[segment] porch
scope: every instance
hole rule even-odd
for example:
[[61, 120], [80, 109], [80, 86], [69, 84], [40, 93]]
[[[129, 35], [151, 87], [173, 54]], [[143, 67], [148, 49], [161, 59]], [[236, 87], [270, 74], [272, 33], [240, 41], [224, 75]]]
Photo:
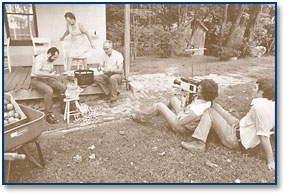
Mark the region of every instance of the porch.
[[[18, 67], [20, 66], [16, 67], [12, 67], [12, 71], [5, 70], [4, 75], [4, 92], [10, 92], [16, 101], [42, 99], [43, 95], [42, 94], [31, 87], [31, 73], [32, 67], [30, 66], [26, 66]], [[82, 92], [80, 96], [89, 95], [103, 94], [103, 92], [101, 88], [95, 83], [93, 84], [82, 88], [85, 90]], [[63, 76], [64, 69], [64, 65], [55, 65], [55, 69], [57, 73], [61, 75], [60, 80], [62, 82], [66, 84], [69, 81], [66, 76]], [[89, 65], [90, 68], [93, 65]]]

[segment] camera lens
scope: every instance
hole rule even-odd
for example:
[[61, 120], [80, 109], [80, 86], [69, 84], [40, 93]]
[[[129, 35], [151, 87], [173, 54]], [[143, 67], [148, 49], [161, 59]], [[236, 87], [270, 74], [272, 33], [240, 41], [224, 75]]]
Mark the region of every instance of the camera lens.
[[181, 83], [182, 82], [177, 79], [175, 79], [174, 82], [174, 84], [180, 85]]

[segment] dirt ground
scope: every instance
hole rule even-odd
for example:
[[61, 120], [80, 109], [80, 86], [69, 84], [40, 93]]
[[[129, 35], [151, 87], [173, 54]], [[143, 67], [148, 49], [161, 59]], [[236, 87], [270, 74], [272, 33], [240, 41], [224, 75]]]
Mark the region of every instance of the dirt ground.
[[[221, 144], [213, 132], [208, 138], [207, 149], [205, 153], [191, 153], [180, 146], [181, 141], [189, 141], [192, 134], [182, 135], [173, 133], [160, 116], [154, 117], [151, 123], [142, 125], [134, 122], [129, 117], [130, 113], [136, 110], [149, 107], [152, 103], [160, 101], [165, 102], [176, 93], [176, 89], [172, 88], [172, 82], [177, 77], [191, 75], [194, 68], [194, 77], [214, 79], [220, 86], [219, 97], [215, 100], [236, 117], [240, 119], [247, 113], [251, 101], [254, 96], [253, 89], [256, 78], [260, 76], [269, 76], [274, 77], [275, 69], [274, 57], [241, 59], [237, 61], [221, 62], [214, 58], [204, 57], [187, 58], [153, 59], [140, 58], [131, 66], [132, 72], [131, 81], [133, 85], [133, 95], [128, 92], [122, 93], [117, 105], [111, 108], [102, 98], [87, 98], [83, 101], [95, 111], [97, 116], [90, 122], [86, 122], [86, 117], [68, 126], [62, 121], [56, 126], [45, 123], [46, 132], [63, 131], [78, 128], [75, 132], [40, 140], [46, 163], [45, 168], [38, 168], [28, 161], [15, 161], [11, 170], [10, 183], [17, 183], [241, 183], [275, 183], [275, 173], [267, 170], [264, 154], [260, 146], [248, 151], [240, 150], [229, 150]], [[28, 147], [30, 151], [34, 152], [34, 147], [31, 143]], [[274, 137], [272, 137], [272, 145], [274, 146]], [[191, 64], [193, 68], [185, 66]]]

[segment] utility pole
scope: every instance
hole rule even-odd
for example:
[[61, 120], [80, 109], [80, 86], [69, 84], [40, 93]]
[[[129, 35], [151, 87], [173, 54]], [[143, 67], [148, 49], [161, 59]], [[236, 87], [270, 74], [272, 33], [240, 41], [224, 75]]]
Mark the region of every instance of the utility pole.
[[125, 77], [128, 82], [129, 77], [130, 61], [130, 4], [125, 4], [125, 24], [124, 41], [124, 53], [125, 59], [124, 57], [125, 63]]

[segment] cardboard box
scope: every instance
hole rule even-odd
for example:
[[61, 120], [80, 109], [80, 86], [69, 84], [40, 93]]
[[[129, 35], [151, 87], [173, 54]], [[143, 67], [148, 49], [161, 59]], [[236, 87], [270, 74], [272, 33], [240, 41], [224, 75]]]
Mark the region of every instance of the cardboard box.
[[9, 102], [13, 105], [15, 112], [20, 114], [21, 118], [19, 121], [12, 123], [11, 123], [4, 125], [4, 129], [5, 131], [13, 128], [25, 123], [27, 121], [27, 117], [24, 113], [20, 107], [16, 102], [13, 97], [10, 93], [4, 93], [4, 99], [7, 99], [11, 101]]

